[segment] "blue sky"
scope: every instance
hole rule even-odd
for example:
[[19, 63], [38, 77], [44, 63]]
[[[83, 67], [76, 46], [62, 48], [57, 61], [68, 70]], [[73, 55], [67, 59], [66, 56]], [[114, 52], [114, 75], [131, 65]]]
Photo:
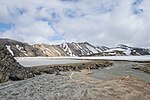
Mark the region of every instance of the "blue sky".
[[0, 23], [0, 32], [4, 32], [11, 29], [12, 28], [12, 24], [8, 23]]
[[79, 42], [86, 41], [96, 45], [101, 45], [114, 46], [118, 44], [122, 43], [130, 45], [135, 46], [149, 47], [150, 42], [149, 37], [150, 39], [150, 12], [150, 0], [0, 0], [0, 38], [10, 38], [25, 42], [33, 43], [47, 43], [54, 44], [52, 43], [73, 42]]

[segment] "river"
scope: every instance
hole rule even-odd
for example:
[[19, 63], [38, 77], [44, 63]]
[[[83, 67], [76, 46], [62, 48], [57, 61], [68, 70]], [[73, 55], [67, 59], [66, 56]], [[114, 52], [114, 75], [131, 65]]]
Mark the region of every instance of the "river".
[[113, 65], [109, 67], [103, 68], [105, 69], [94, 70], [92, 75], [93, 77], [106, 80], [107, 79], [115, 78], [125, 76], [133, 76], [137, 78], [145, 81], [150, 82], [150, 74], [144, 72], [139, 70], [132, 69], [132, 64], [136, 64], [135, 62], [121, 61], [113, 61]]

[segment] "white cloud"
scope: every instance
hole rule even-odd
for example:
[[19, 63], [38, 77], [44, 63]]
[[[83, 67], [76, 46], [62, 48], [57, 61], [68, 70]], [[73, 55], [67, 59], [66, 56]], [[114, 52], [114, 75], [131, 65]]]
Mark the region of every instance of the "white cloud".
[[[0, 0], [0, 23], [14, 23], [15, 27], [2, 33], [0, 33], [2, 37], [7, 37], [32, 43], [45, 42], [49, 43], [67, 41], [76, 41], [74, 42], [87, 41], [99, 45], [104, 45], [113, 46], [120, 43], [123, 43], [131, 45], [136, 46], [148, 47], [150, 43], [149, 36], [150, 28], [150, 9], [149, 4], [150, 6], [150, 0], [144, 0], [140, 3], [136, 7], [144, 10], [139, 14], [133, 14], [133, 3], [137, 0], [92, 0], [94, 1], [88, 0], [79, 0], [67, 1], [63, 2], [63, 0], [23, 0]], [[56, 37], [54, 36], [63, 37], [58, 40], [53, 40], [49, 41], [49, 37]]]

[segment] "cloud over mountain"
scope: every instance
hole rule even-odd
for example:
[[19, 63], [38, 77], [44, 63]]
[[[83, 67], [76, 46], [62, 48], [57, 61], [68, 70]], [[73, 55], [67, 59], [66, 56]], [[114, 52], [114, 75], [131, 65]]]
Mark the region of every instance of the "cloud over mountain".
[[107, 45], [109, 46], [118, 44], [123, 43], [135, 46], [149, 47], [150, 42], [149, 37], [150, 39], [149, 31], [150, 33], [150, 9], [149, 4], [150, 6], [150, 0], [92, 0], [94, 1], [88, 0], [0, 0], [0, 37], [4, 37], [11, 38], [32, 43], [46, 42], [47, 43], [53, 43], [69, 41], [87, 41], [99, 45]]

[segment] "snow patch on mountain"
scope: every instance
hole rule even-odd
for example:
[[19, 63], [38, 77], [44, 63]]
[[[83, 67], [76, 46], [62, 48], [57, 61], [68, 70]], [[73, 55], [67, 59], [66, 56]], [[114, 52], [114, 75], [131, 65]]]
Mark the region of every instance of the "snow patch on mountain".
[[24, 47], [22, 47], [17, 44], [16, 47], [20, 52], [23, 48]]
[[14, 54], [12, 50], [11, 51], [11, 46], [6, 45], [7, 49], [11, 54], [13, 57], [14, 55]]
[[67, 51], [68, 47], [67, 43], [63, 43], [62, 46], [63, 50], [66, 51]]
[[52, 46], [53, 49], [60, 57], [61, 55], [62, 54], [58, 51]]
[[89, 45], [86, 45], [87, 48], [93, 53], [98, 53], [98, 51], [93, 47]]
[[118, 48], [113, 48], [105, 51], [104, 52], [112, 54], [116, 54], [116, 52], [121, 52], [125, 54], [126, 55], [130, 55], [131, 51], [130, 49], [126, 49]]

